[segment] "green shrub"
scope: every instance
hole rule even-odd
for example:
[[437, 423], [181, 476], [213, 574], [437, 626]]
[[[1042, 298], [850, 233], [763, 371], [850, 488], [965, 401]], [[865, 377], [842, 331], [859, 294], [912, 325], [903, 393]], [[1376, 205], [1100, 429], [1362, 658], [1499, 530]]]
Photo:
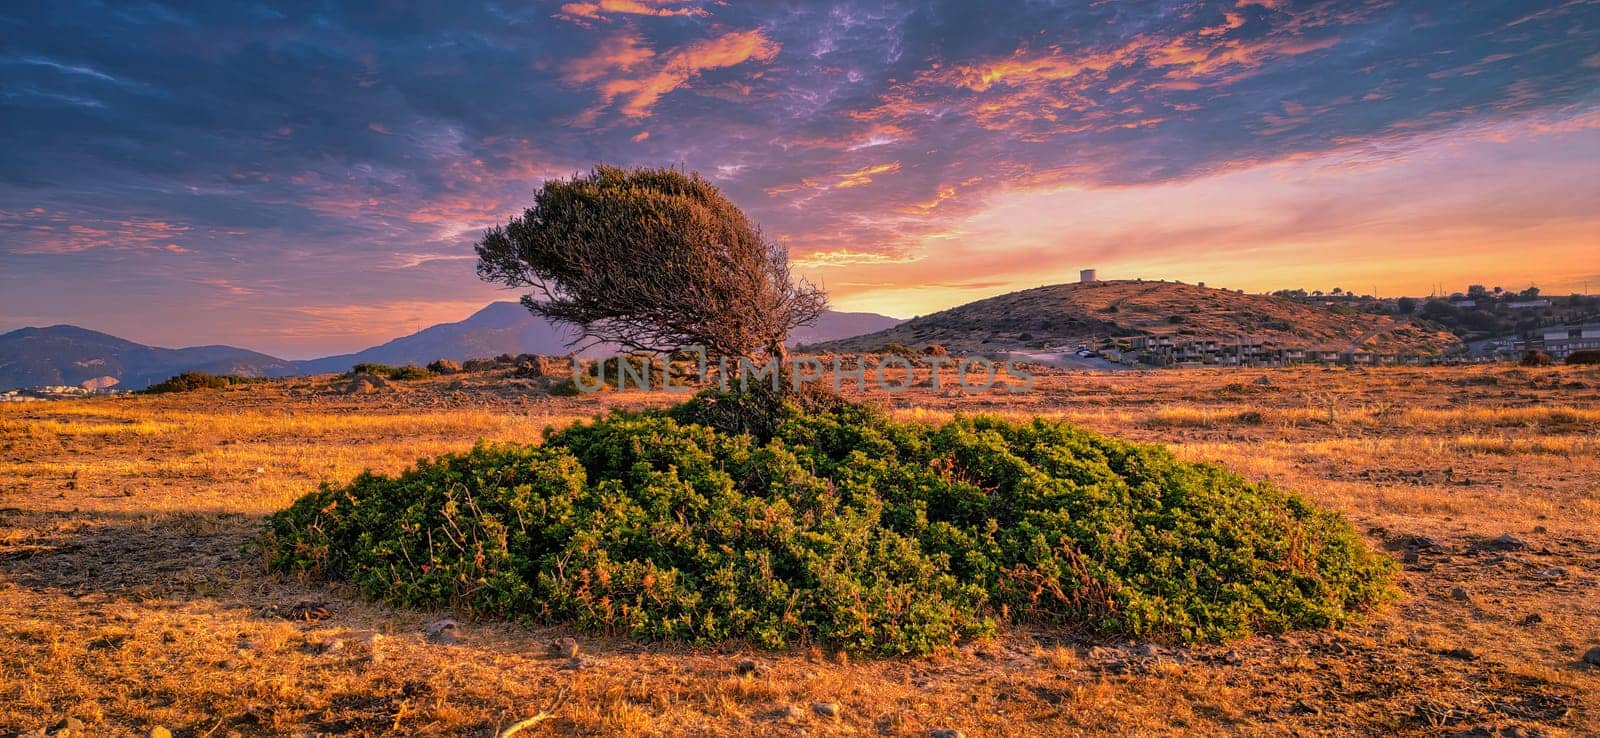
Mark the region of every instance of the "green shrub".
[[385, 364], [374, 362], [363, 362], [353, 366], [346, 375], [369, 374], [385, 378], [390, 378], [397, 371], [395, 367]]
[[219, 389], [234, 385], [260, 383], [264, 379], [232, 375], [217, 375], [196, 371], [190, 371], [181, 373], [159, 383], [147, 387], [143, 392], [153, 394], [176, 392], [185, 392], [200, 389]]
[[[1017, 423], [990, 417], [958, 418], [940, 427], [896, 422], [869, 407], [819, 396], [796, 403], [773, 395], [703, 394], [673, 409], [612, 413], [550, 434], [543, 446], [487, 445], [425, 462], [392, 478], [366, 473], [344, 486], [326, 485], [272, 517], [264, 540], [272, 569], [351, 581], [368, 596], [402, 606], [457, 608], [542, 622], [569, 622], [586, 631], [709, 643], [737, 637], [771, 649], [813, 643], [882, 654], [923, 654], [994, 630], [1001, 623], [1060, 624], [1110, 635], [1184, 641], [1223, 641], [1248, 634], [1340, 625], [1391, 594], [1392, 561], [1371, 551], [1341, 517], [1264, 482], [1255, 484], [1214, 465], [1181, 462], [1161, 447], [1115, 440], [1051, 420]], [[737, 433], [776, 402], [774, 421]]]
[[392, 380], [403, 381], [423, 379], [433, 376], [433, 373], [428, 369], [414, 365], [407, 365], [394, 370], [388, 378]]
[[429, 370], [415, 365], [408, 365], [399, 367], [373, 362], [357, 363], [346, 376], [353, 376], [361, 374], [368, 374], [391, 380], [403, 381], [427, 378], [433, 375]]

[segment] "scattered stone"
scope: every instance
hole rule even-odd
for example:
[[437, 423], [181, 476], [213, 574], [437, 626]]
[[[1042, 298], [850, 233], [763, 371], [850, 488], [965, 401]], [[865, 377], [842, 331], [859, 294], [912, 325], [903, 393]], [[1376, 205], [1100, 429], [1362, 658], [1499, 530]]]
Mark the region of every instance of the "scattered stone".
[[1102, 663], [1121, 663], [1124, 657], [1124, 653], [1116, 649], [1099, 646], [1094, 646], [1089, 649], [1085, 657], [1092, 661]]
[[796, 706], [790, 705], [782, 709], [778, 710], [770, 715], [775, 719], [788, 722], [796, 722], [805, 719], [805, 713]]
[[449, 645], [457, 642], [460, 629], [459, 625], [455, 620], [443, 619], [429, 624], [425, 627], [423, 631], [428, 641], [438, 644]]
[[1437, 540], [1425, 535], [1413, 535], [1406, 545], [1409, 548], [1416, 550], [1434, 550], [1443, 549]]
[[1544, 621], [1543, 616], [1537, 613], [1533, 613], [1525, 616], [1519, 623], [1523, 626], [1529, 626], [1541, 623]]
[[294, 603], [278, 613], [283, 619], [304, 622], [317, 622], [329, 618], [332, 614], [325, 603], [315, 601], [303, 600]]
[[1532, 532], [1535, 534], [1544, 534], [1548, 532], [1548, 529], [1543, 525], [1538, 525], [1533, 528]]
[[1537, 579], [1552, 580], [1563, 579], [1567, 578], [1569, 574], [1568, 570], [1562, 567], [1555, 567], [1546, 569], [1533, 573], [1532, 576]]
[[1478, 655], [1471, 649], [1464, 647], [1458, 647], [1441, 652], [1443, 656], [1468, 661], [1474, 661], [1478, 659]]
[[1600, 667], [1600, 646], [1596, 646], [1586, 651], [1582, 658], [1583, 662], [1589, 665]]
[[964, 734], [960, 731], [955, 729], [940, 729], [930, 729], [927, 734], [928, 738], [965, 738]]
[[576, 639], [569, 637], [564, 637], [551, 642], [549, 649], [552, 656], [563, 657], [569, 659], [573, 659], [578, 657], [580, 651], [580, 647]]
[[1479, 542], [1474, 548], [1481, 551], [1512, 551], [1523, 550], [1528, 547], [1526, 542], [1508, 533], [1495, 538]]
[[1449, 591], [1451, 598], [1458, 601], [1469, 602], [1473, 599], [1471, 595], [1465, 588], [1458, 586]]
[[736, 664], [735, 673], [741, 676], [748, 676], [756, 674], [758, 667], [755, 661], [751, 660], [741, 660]]
[[834, 721], [838, 721], [841, 717], [842, 713], [842, 707], [839, 703], [831, 702], [818, 702], [812, 704], [811, 708], [814, 714], [826, 719]]
[[1135, 655], [1144, 658], [1156, 658], [1162, 655], [1164, 651], [1160, 647], [1150, 643], [1143, 643], [1131, 649], [1131, 652]]

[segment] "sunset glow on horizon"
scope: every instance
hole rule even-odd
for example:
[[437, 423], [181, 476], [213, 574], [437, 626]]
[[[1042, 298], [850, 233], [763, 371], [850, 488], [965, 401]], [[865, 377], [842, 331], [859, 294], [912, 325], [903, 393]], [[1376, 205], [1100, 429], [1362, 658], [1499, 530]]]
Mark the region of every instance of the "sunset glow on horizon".
[[730, 5], [682, 0], [466, 5], [401, 18], [372, 3], [332, 8], [139, 4], [108, 10], [68, 3], [0, 11], [0, 109], [8, 135], [0, 163], [0, 330], [66, 322], [161, 346], [228, 343], [294, 359], [362, 348], [518, 295], [479, 282], [470, 246], [484, 230], [522, 212], [541, 181], [606, 164], [680, 166], [709, 177], [789, 250], [800, 274], [828, 288], [835, 309], [908, 317], [1014, 290], [1075, 280], [1079, 269], [1096, 267], [1103, 278], [1170, 279], [1259, 292], [1291, 287], [1421, 296], [1477, 283], [1558, 294], [1600, 291], [1600, 4], [1589, 2], [1410, 3], [1261, 0], [1076, 4], [1060, 8], [922, 4]]

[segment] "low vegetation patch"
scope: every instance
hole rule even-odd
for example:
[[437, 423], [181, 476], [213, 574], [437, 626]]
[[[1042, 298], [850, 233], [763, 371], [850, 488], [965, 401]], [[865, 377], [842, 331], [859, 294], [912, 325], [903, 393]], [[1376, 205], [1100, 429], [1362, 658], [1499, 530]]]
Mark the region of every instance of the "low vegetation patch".
[[702, 643], [741, 638], [772, 649], [814, 643], [879, 654], [924, 654], [1010, 623], [1057, 624], [1115, 636], [1218, 642], [1250, 634], [1339, 625], [1391, 594], [1392, 561], [1371, 551], [1342, 517], [1268, 483], [1254, 483], [1214, 465], [1180, 462], [1162, 447], [1113, 439], [1055, 421], [960, 417], [938, 426], [894, 421], [869, 407], [834, 399], [786, 400], [730, 394], [703, 394], [673, 409], [614, 413], [552, 433], [542, 446], [488, 445], [434, 459], [392, 477], [364, 473], [346, 486], [326, 485], [273, 517], [264, 539], [272, 569], [351, 581], [366, 594], [397, 606], [454, 606], [478, 613], [574, 624], [582, 630]]
[[402, 381], [424, 379], [435, 375], [429, 369], [410, 364], [399, 367], [373, 362], [357, 363], [346, 376], [369, 375], [380, 377], [387, 380]]
[[234, 375], [215, 375], [204, 372], [191, 371], [181, 373], [159, 383], [147, 387], [143, 392], [153, 394], [191, 391], [201, 389], [220, 389], [235, 385], [261, 383], [264, 379]]

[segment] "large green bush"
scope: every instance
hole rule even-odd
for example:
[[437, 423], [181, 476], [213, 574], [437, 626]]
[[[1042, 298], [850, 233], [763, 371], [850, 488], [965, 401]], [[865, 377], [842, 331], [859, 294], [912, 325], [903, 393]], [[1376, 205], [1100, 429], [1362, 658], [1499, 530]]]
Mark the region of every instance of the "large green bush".
[[921, 654], [1014, 622], [1084, 626], [1099, 633], [1183, 641], [1222, 641], [1251, 633], [1341, 624], [1390, 594], [1392, 562], [1370, 550], [1340, 516], [1265, 483], [1252, 483], [1217, 466], [1181, 462], [1159, 446], [1118, 441], [1057, 422], [960, 417], [938, 428], [893, 421], [870, 408], [843, 402], [782, 403], [777, 423], [750, 429], [744, 416], [767, 410], [773, 399], [709, 394], [669, 410], [615, 413], [552, 433], [542, 447], [485, 445], [425, 462], [393, 478], [365, 473], [346, 486], [325, 486], [272, 518], [266, 539], [272, 568], [349, 580], [370, 596], [400, 605], [461, 607], [474, 612], [574, 623], [583, 630], [704, 643], [739, 637], [773, 649], [812, 642], [887, 654]]

